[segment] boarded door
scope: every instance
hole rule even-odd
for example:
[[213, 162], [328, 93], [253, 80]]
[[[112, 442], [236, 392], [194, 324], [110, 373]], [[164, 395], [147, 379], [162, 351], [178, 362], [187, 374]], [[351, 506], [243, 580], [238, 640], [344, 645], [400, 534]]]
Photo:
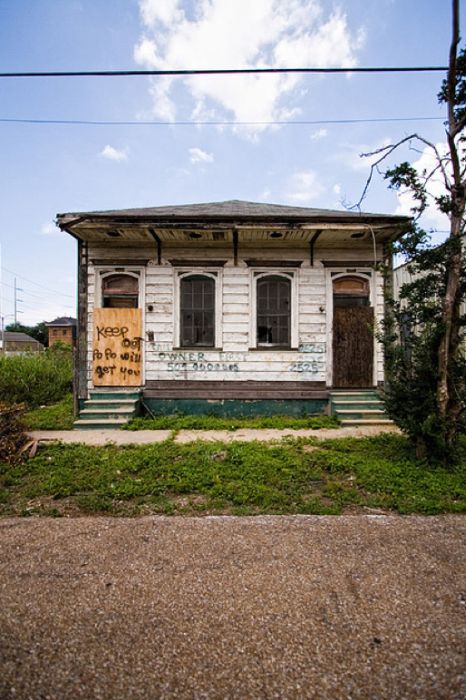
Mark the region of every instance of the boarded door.
[[360, 388], [373, 386], [373, 360], [374, 338], [373, 334], [374, 320], [374, 311], [372, 307], [366, 306], [335, 306], [333, 322], [333, 386], [341, 388]]
[[128, 308], [99, 308], [94, 310], [93, 357], [92, 373], [94, 386], [109, 386], [128, 387], [141, 385], [142, 379], [142, 309]]

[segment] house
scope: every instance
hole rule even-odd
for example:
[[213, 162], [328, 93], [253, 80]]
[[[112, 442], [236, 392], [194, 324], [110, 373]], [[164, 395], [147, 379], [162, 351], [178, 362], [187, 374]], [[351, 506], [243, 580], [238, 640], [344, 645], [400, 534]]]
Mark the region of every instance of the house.
[[19, 354], [29, 352], [38, 352], [44, 349], [44, 346], [34, 338], [22, 332], [4, 331], [0, 331], [0, 347], [1, 351], [7, 354]]
[[76, 343], [76, 335], [77, 319], [70, 317], [58, 317], [54, 321], [45, 324], [48, 328], [48, 343], [49, 347], [58, 342], [74, 347]]
[[142, 395], [145, 406], [155, 412], [289, 413], [318, 412], [326, 409], [333, 390], [375, 389], [384, 383], [383, 353], [374, 336], [374, 328], [384, 317], [384, 282], [379, 264], [389, 261], [388, 244], [409, 228], [409, 217], [327, 210], [232, 200], [217, 203], [58, 214], [57, 225], [77, 240], [79, 264], [78, 363], [76, 385], [81, 407], [92, 391], [134, 390]]

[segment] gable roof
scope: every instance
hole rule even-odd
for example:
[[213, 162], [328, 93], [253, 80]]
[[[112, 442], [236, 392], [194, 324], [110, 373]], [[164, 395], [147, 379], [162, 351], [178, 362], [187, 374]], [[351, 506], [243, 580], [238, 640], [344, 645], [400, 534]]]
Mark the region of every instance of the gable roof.
[[218, 202], [112, 210], [66, 213], [57, 215], [57, 222], [59, 226], [73, 225], [78, 220], [88, 219], [101, 220], [110, 219], [123, 221], [134, 220], [168, 221], [219, 220], [229, 221], [233, 220], [320, 221], [356, 223], [360, 221], [384, 221], [395, 224], [408, 222], [410, 217], [404, 216], [357, 212], [342, 210], [333, 210], [265, 203], [260, 203], [238, 200], [229, 200]]
[[77, 321], [75, 318], [71, 317], [58, 317], [51, 322], [44, 324], [48, 327], [53, 326], [61, 326], [59, 327], [68, 326], [75, 326], [77, 325]]
[[[22, 332], [10, 331], [4, 331], [4, 338], [5, 342], [36, 343], [34, 344], [42, 345], [38, 340], [27, 334]], [[0, 339], [2, 339], [2, 331], [0, 331]]]

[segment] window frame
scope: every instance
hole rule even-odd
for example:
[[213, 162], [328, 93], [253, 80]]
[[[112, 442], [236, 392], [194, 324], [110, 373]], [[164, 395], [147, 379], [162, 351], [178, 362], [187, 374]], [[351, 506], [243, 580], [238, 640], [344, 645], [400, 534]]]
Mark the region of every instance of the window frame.
[[[212, 270], [210, 267], [209, 270], [201, 268], [177, 269], [175, 280], [174, 326], [174, 348], [186, 350], [186, 349], [211, 351], [222, 349], [222, 338], [223, 334], [222, 315], [223, 311], [222, 300], [223, 274], [223, 268]], [[214, 283], [214, 302], [215, 306], [214, 311], [214, 344], [206, 346], [202, 345], [188, 346], [181, 345], [181, 284], [182, 280], [190, 277], [204, 277], [212, 279]]]
[[138, 283], [138, 293], [137, 308], [144, 309], [145, 285], [144, 271], [139, 268], [133, 267], [126, 267], [123, 269], [117, 268], [100, 268], [96, 266], [95, 268], [96, 284], [94, 303], [94, 308], [106, 308], [103, 304], [103, 281], [108, 277], [116, 275], [126, 275], [135, 278]]
[[[250, 286], [251, 292], [250, 340], [249, 345], [250, 349], [267, 352], [274, 351], [298, 351], [298, 280], [299, 270], [287, 270], [286, 272], [281, 269], [268, 268], [258, 269], [256, 268], [251, 270]], [[258, 342], [258, 282], [267, 277], [281, 277], [287, 280], [290, 284], [290, 337], [288, 345], [263, 344]]]

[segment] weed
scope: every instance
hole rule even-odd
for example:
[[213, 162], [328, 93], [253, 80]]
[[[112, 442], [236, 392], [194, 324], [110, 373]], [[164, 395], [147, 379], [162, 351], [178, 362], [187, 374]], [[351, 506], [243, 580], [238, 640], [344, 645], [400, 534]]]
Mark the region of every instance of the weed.
[[223, 430], [234, 431], [240, 429], [309, 429], [334, 428], [340, 426], [336, 418], [323, 415], [312, 415], [297, 417], [284, 415], [280, 416], [248, 416], [231, 418], [211, 415], [189, 415], [176, 414], [166, 416], [159, 415], [151, 417], [137, 417], [129, 422], [125, 429], [130, 430], [150, 430], [165, 429], [178, 430], [183, 429], [196, 430]]
[[69, 348], [49, 349], [43, 352], [14, 356], [0, 356], [0, 400], [9, 403], [26, 403], [30, 408], [58, 401], [71, 390], [72, 382], [72, 354]]
[[318, 443], [315, 439], [271, 444], [256, 442], [211, 443], [198, 441], [182, 445], [169, 440], [162, 443], [140, 446], [105, 446], [96, 448], [77, 444], [58, 444], [42, 447], [35, 458], [18, 465], [0, 465], [0, 514], [30, 514], [27, 507], [44, 514], [46, 508], [59, 514], [100, 513], [131, 516], [150, 513], [181, 514], [224, 513], [228, 514], [295, 513], [335, 514], [362, 508], [382, 508], [402, 513], [466, 512], [466, 439], [461, 443], [462, 465], [453, 470], [427, 468], [415, 459], [405, 438], [396, 435], [357, 439], [348, 438]]
[[71, 394], [67, 394], [60, 402], [49, 406], [41, 406], [30, 411], [25, 414], [24, 419], [25, 424], [29, 430], [72, 430], [74, 420], [73, 409], [73, 398]]

